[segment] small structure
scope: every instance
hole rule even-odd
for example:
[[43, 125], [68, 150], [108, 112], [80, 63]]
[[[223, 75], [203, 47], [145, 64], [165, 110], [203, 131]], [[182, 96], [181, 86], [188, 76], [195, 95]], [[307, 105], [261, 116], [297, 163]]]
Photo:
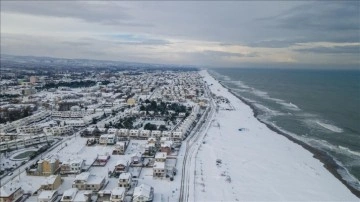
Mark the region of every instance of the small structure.
[[115, 145], [115, 149], [113, 150], [113, 154], [117, 154], [120, 155], [124, 154], [127, 146], [127, 142], [117, 142]]
[[132, 174], [128, 172], [123, 172], [125, 173], [121, 173], [118, 180], [118, 185], [119, 187], [123, 187], [128, 190], [131, 186], [132, 180]]
[[137, 138], [139, 135], [139, 130], [133, 129], [129, 131], [129, 137]]
[[78, 175], [77, 175], [72, 185], [73, 188], [76, 188], [80, 190], [89, 190], [98, 191], [104, 186], [105, 182], [105, 177], [101, 177], [94, 175], [90, 174], [90, 172], [84, 172]]
[[62, 163], [60, 169], [60, 173], [63, 174], [75, 174], [80, 173], [85, 164], [85, 160], [80, 159], [76, 159], [70, 160], [69, 158], [69, 160]]
[[55, 174], [60, 168], [59, 163], [59, 159], [57, 158], [49, 158], [47, 159], [39, 160], [37, 164], [38, 164], [37, 171], [37, 175], [45, 175], [47, 176]]
[[161, 144], [160, 149], [161, 152], [165, 152], [168, 156], [171, 152], [172, 150], [172, 141], [165, 141], [165, 142]]
[[65, 191], [64, 191], [63, 195], [61, 199], [61, 202], [90, 202], [91, 200], [91, 191], [80, 191], [76, 188], [72, 188]]
[[159, 178], [165, 177], [166, 172], [165, 171], [165, 162], [155, 162], [153, 168], [153, 177], [161, 177]]
[[47, 177], [43, 182], [40, 187], [40, 189], [45, 190], [55, 190], [61, 185], [62, 181], [60, 175], [51, 175]]
[[114, 145], [116, 141], [116, 137], [115, 134], [103, 134], [105, 135], [101, 135], [99, 139], [99, 144], [112, 145]]
[[167, 157], [167, 154], [164, 152], [157, 152], [155, 155], [155, 162], [165, 162]]
[[3, 202], [17, 202], [21, 200], [24, 193], [23, 189], [21, 188], [20, 184], [16, 183], [9, 182], [1, 187], [0, 192], [0, 201]]
[[150, 137], [151, 135], [151, 131], [149, 130], [141, 130], [139, 137], [143, 139], [146, 139]]
[[38, 202], [52, 202], [56, 201], [57, 197], [58, 197], [58, 193], [57, 190], [45, 190], [41, 192], [38, 197]]
[[114, 170], [115, 173], [119, 174], [125, 172], [127, 172], [129, 164], [129, 162], [127, 160], [121, 159], [116, 163]]
[[154, 195], [154, 191], [153, 187], [150, 186], [145, 184], [142, 184], [136, 187], [135, 187], [133, 195], [133, 202], [151, 202], [153, 199]]
[[111, 192], [110, 201], [113, 202], [123, 202], [125, 198], [125, 188], [121, 187], [115, 187]]
[[127, 129], [119, 129], [118, 132], [118, 136], [123, 137], [127, 137], [129, 134], [129, 130]]
[[163, 133], [159, 130], [154, 130], [151, 132], [151, 136], [156, 138], [160, 138], [162, 134]]
[[105, 166], [109, 160], [110, 159], [110, 155], [107, 153], [104, 155], [98, 155], [93, 165], [94, 166]]

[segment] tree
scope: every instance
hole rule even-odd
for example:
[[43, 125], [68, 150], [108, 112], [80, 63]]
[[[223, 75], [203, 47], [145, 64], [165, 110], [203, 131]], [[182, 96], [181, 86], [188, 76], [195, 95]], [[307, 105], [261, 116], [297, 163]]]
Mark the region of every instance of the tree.
[[168, 130], [166, 126], [164, 125], [160, 125], [159, 128], [160, 131], [167, 131]]
[[144, 129], [147, 130], [157, 130], [157, 126], [155, 124], [147, 123], [146, 125], [145, 123]]

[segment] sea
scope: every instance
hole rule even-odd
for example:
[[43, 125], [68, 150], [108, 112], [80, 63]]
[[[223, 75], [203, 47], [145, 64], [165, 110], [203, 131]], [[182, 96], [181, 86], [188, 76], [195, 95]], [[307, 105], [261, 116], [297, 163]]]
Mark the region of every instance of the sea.
[[338, 173], [352, 186], [360, 191], [360, 78], [360, 70], [320, 70], [298, 69], [263, 69], [229, 68], [215, 68], [207, 70], [211, 75], [238, 96], [242, 98], [252, 105], [257, 111], [257, 118], [264, 122], [273, 126], [299, 140], [311, 146], [326, 152], [332, 158], [344, 169], [338, 169]]

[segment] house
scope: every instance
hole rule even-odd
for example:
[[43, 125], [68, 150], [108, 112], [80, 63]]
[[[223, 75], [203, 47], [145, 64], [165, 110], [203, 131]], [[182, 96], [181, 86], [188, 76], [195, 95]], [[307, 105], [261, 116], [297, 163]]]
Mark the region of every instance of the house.
[[163, 133], [159, 130], [153, 130], [151, 133], [152, 137], [160, 138], [162, 134]]
[[151, 143], [155, 144], [156, 142], [156, 138], [154, 137], [150, 137], [147, 139], [147, 143]]
[[172, 136], [174, 140], [183, 140], [183, 132], [181, 131], [176, 131], [172, 133]]
[[139, 137], [140, 137], [144, 139], [146, 139], [150, 137], [151, 135], [151, 131], [149, 130], [141, 130]]
[[132, 137], [138, 137], [139, 135], [139, 130], [133, 129], [129, 131], [129, 136]]
[[87, 191], [80, 191], [76, 188], [71, 188], [69, 189], [64, 191], [63, 195], [61, 199], [61, 202], [90, 202], [91, 200], [91, 193], [93, 192]]
[[165, 177], [166, 172], [164, 171], [166, 171], [165, 168], [165, 162], [155, 162], [153, 168], [153, 177]]
[[166, 141], [170, 141], [170, 137], [161, 137], [160, 142], [160, 144], [162, 144], [166, 142]]
[[121, 187], [114, 187], [116, 188], [112, 189], [110, 198], [110, 202], [123, 202], [125, 198], [125, 188]]
[[105, 166], [109, 160], [110, 159], [110, 155], [107, 153], [103, 155], [98, 155], [93, 165], [94, 166]]
[[103, 134], [105, 135], [101, 135], [99, 139], [99, 144], [112, 145], [114, 145], [116, 141], [116, 137], [115, 134]]
[[127, 137], [129, 134], [129, 130], [127, 129], [119, 129], [118, 132], [118, 136], [123, 137]]
[[112, 134], [117, 135], [118, 133], [118, 129], [113, 128], [109, 128], [111, 129], [108, 129], [107, 133], [110, 134]]
[[137, 101], [133, 98], [129, 98], [127, 101], [128, 106], [134, 106], [136, 102]]
[[47, 175], [47, 176], [55, 174], [60, 169], [59, 160], [58, 158], [46, 158], [48, 159], [40, 160], [38, 162], [37, 171], [38, 175]]
[[38, 202], [53, 202], [57, 201], [58, 194], [57, 190], [44, 190], [43, 192], [42, 190], [38, 197]]
[[84, 172], [82, 173], [81, 173], [76, 176], [74, 181], [72, 185], [73, 188], [76, 188], [80, 190], [89, 190], [98, 191], [104, 186], [105, 182], [105, 177], [95, 176], [97, 175], [90, 174], [90, 172]]
[[131, 166], [142, 166], [142, 162], [141, 153], [137, 153], [139, 154], [133, 154], [131, 157]]
[[145, 149], [144, 154], [147, 155], [152, 155], [155, 151], [155, 144], [153, 143], [148, 143], [145, 145]]
[[116, 163], [114, 170], [115, 173], [118, 173], [127, 172], [129, 164], [129, 162], [127, 160], [121, 159]]
[[40, 189], [45, 190], [55, 190], [61, 185], [62, 181], [60, 175], [51, 175], [47, 177], [42, 183], [40, 187]]
[[24, 192], [19, 183], [15, 183], [9, 182], [1, 187], [0, 192], [0, 201], [3, 202], [16, 202], [21, 201]]
[[127, 142], [117, 142], [115, 145], [115, 149], [113, 150], [113, 154], [124, 154], [127, 146]]
[[80, 159], [76, 159], [70, 160], [69, 158], [69, 160], [62, 163], [60, 169], [60, 173], [63, 174], [73, 174], [80, 173], [85, 164], [85, 160]]
[[121, 173], [118, 179], [118, 185], [119, 187], [123, 187], [127, 189], [127, 190], [131, 187], [132, 179], [132, 174], [128, 172], [123, 172], [125, 173]]
[[151, 202], [153, 199], [154, 195], [154, 191], [153, 187], [150, 186], [145, 184], [138, 185], [140, 186], [135, 187], [133, 194], [133, 202]]
[[168, 138], [172, 137], [172, 133], [169, 131], [163, 131], [161, 137], [166, 137]]
[[173, 150], [171, 149], [172, 145], [172, 141], [165, 141], [165, 142], [161, 144], [160, 149], [161, 152], [165, 152], [168, 156], [171, 152]]
[[167, 154], [164, 152], [157, 152], [155, 155], [155, 162], [165, 162], [167, 157]]

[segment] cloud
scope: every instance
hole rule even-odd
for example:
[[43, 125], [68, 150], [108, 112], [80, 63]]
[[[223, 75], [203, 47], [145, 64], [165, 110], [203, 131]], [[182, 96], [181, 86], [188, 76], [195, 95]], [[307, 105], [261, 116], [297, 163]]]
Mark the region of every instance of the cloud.
[[259, 21], [266, 22], [271, 27], [275, 27], [283, 31], [286, 36], [291, 39], [291, 36], [297, 37], [302, 39], [302, 42], [316, 42], [320, 41], [335, 42], [358, 42], [360, 39], [359, 33], [360, 27], [360, 14], [359, 9], [360, 5], [360, 1], [331, 1], [323, 2], [312, 2], [297, 6], [278, 15], [260, 19]]
[[69, 41], [64, 41], [61, 43], [66, 45], [73, 46], [89, 46], [92, 44], [88, 42], [83, 42]]
[[103, 1], [99, 2], [95, 1], [28, 1], [17, 1], [13, 2], [1, 2], [1, 12], [5, 12], [26, 14], [38, 16], [47, 16], [63, 18], [70, 18], [79, 19], [87, 22], [94, 23], [98, 23], [108, 25], [138, 26], [143, 26], [148, 27], [153, 25], [147, 23], [143, 23], [134, 21], [134, 17], [129, 14], [129, 8], [120, 5], [119, 2]]
[[245, 54], [241, 53], [237, 53], [221, 51], [206, 50], [206, 51], [199, 52], [196, 54], [199, 54], [210, 57], [254, 57], [258, 56], [258, 54], [254, 52]]
[[356, 54], [360, 55], [360, 45], [348, 45], [344, 46], [335, 46], [329, 47], [321, 46], [317, 47], [307, 48], [294, 49], [294, 51], [300, 52], [311, 53], [330, 54]]
[[168, 45], [172, 43], [168, 40], [155, 38], [147, 36], [136, 35], [130, 34], [115, 34], [111, 35], [104, 35], [104, 37], [115, 40], [117, 44], [128, 45]]

